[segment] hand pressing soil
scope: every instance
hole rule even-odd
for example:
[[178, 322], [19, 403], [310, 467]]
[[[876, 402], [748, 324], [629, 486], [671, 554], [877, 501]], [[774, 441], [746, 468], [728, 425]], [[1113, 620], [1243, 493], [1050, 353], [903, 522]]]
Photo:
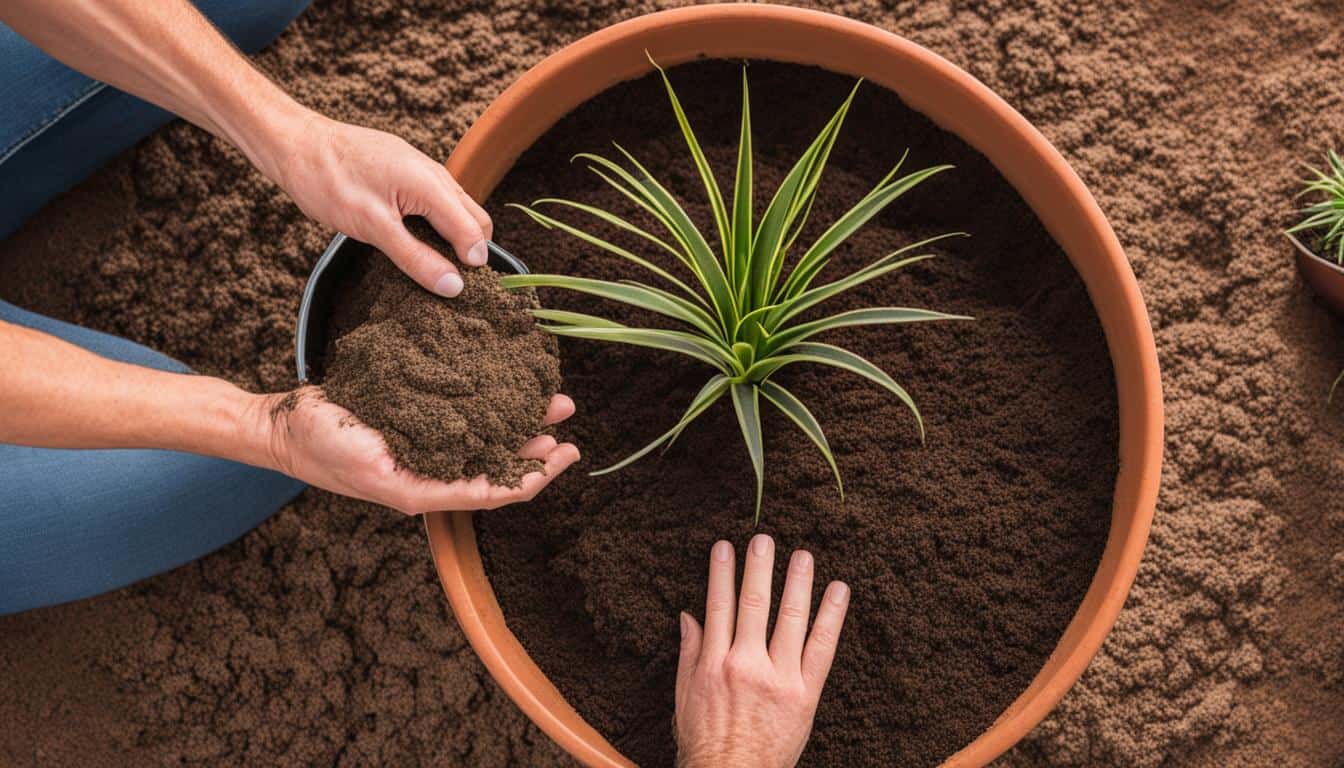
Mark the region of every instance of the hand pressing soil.
[[[494, 484], [516, 487], [524, 474], [541, 468], [541, 462], [517, 457], [518, 449], [541, 430], [547, 406], [561, 384], [556, 339], [537, 328], [528, 310], [539, 305], [533, 291], [507, 291], [501, 286], [497, 274], [488, 268], [463, 270], [464, 288], [460, 296], [447, 300], [421, 289], [379, 253], [375, 255], [346, 295], [342, 315], [333, 319], [334, 341], [329, 345], [323, 388], [328, 398], [383, 434], [390, 452], [400, 467], [430, 478], [447, 481], [484, 475]], [[433, 241], [421, 226], [413, 228], [419, 236]], [[431, 244], [446, 250], [441, 240]]]

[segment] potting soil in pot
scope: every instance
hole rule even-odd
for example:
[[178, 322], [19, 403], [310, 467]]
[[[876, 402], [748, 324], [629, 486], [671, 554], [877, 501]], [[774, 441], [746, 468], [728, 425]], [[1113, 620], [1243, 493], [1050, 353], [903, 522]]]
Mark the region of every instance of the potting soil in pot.
[[[781, 555], [802, 547], [816, 554], [819, 593], [829, 578], [852, 585], [852, 606], [803, 766], [932, 766], [974, 739], [1021, 693], [1046, 660], [1086, 592], [1105, 543], [1117, 465], [1117, 425], [1113, 375], [1100, 325], [1075, 271], [1023, 202], [987, 160], [874, 84], [862, 85], [828, 166], [801, 244], [810, 241], [873, 187], [909, 146], [906, 171], [947, 162], [958, 167], [913, 190], [841, 247], [825, 276], [840, 277], [913, 240], [954, 229], [972, 233], [926, 260], [828, 302], [826, 312], [880, 305], [920, 307], [974, 316], [975, 321], [873, 328], [836, 332], [828, 339], [867, 356], [910, 390], [927, 422], [927, 443], [921, 446], [913, 417], [896, 398], [864, 380], [833, 369], [797, 365], [782, 370], [779, 380], [809, 405], [829, 436], [846, 484], [843, 504], [817, 450], [785, 417], [766, 408], [766, 497], [760, 527], [752, 528], [753, 476], [731, 406], [721, 402], [687, 429], [671, 450], [604, 477], [568, 472], [530, 506], [475, 517], [486, 568], [511, 630], [573, 706], [624, 753], [642, 766], [670, 765], [678, 610], [702, 616], [708, 552], [714, 540], [728, 537], [740, 551], [757, 529], [775, 536]], [[633, 216], [628, 203], [569, 158], [579, 151], [606, 152], [614, 138], [671, 188], [708, 233], [712, 216], [659, 82], [647, 77], [615, 87], [567, 116], [524, 155], [492, 196], [497, 232], [537, 270], [615, 279], [635, 276], [624, 262], [543, 229], [501, 204], [547, 196], [570, 197]], [[562, 374], [580, 410], [560, 431], [583, 449], [589, 470], [618, 461], [670, 426], [711, 372], [686, 358], [624, 346], [565, 340]], [[750, 66], [758, 211], [854, 81], [812, 68], [753, 61]], [[733, 179], [740, 100], [740, 64], [712, 61], [677, 67], [670, 74], [722, 185]], [[624, 306], [602, 305], [566, 291], [542, 293], [547, 306], [600, 313], [627, 322], [649, 322]], [[651, 259], [660, 255], [615, 233], [603, 232]], [[777, 557], [779, 586], [787, 557]]]
[[[538, 305], [534, 291], [505, 291], [494, 270], [463, 268], [464, 290], [449, 300], [424, 291], [381, 254], [374, 254], [342, 284], [329, 338], [322, 385], [327, 397], [382, 433], [397, 464], [423, 476], [449, 481], [483, 474], [498, 484], [516, 485], [524, 473], [541, 468], [541, 463], [515, 455], [525, 442], [540, 431], [549, 400], [560, 386], [556, 339], [537, 328], [528, 310]], [[452, 250], [421, 221], [411, 229], [446, 254]]]

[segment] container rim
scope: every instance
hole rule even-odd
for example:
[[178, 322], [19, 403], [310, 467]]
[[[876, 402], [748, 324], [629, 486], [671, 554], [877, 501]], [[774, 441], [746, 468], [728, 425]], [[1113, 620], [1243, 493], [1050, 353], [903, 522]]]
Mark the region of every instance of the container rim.
[[[897, 94], [907, 104], [984, 154], [1025, 200], [1077, 269], [1101, 321], [1115, 372], [1119, 406], [1119, 465], [1107, 545], [1087, 593], [1056, 647], [1032, 682], [986, 731], [943, 763], [948, 766], [983, 766], [1012, 746], [1049, 713], [1086, 668], [1112, 627], [1134, 579], [1151, 524], [1158, 491], [1163, 449], [1163, 404], [1156, 346], [1139, 286], [1115, 234], [1088, 189], [1056, 149], [1026, 119], [983, 84], [943, 58], [891, 32], [826, 12], [770, 5], [720, 4], [663, 11], [622, 22], [584, 37], [540, 62], [494, 100], [457, 145], [446, 166], [476, 199], [485, 199], [523, 151], [569, 111], [611, 86], [651, 71], [646, 51], [666, 67], [702, 57], [769, 60], [818, 66], [841, 74], [861, 76]], [[497, 682], [535, 723], [570, 754], [587, 765], [624, 766], [631, 764], [573, 710], [511, 634], [483, 569], [469, 513], [435, 513], [424, 519], [431, 550], [443, 587], [466, 636]]]

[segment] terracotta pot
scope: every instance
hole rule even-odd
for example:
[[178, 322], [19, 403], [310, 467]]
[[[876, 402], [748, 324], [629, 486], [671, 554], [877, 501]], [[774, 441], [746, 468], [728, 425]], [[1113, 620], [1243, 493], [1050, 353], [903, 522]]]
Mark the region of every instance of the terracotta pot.
[[[670, 10], [626, 21], [584, 38], [542, 61], [497, 98], [461, 140], [447, 165], [473, 197], [484, 200], [521, 154], [565, 114], [611, 85], [646, 74], [651, 69], [645, 50], [666, 66], [702, 57], [762, 59], [813, 65], [846, 75], [861, 76], [898, 94], [906, 103], [987, 156], [1028, 203], [1080, 273], [1102, 323], [1116, 374], [1120, 424], [1118, 473], [1109, 539], [1090, 588], [1052, 655], [1028, 687], [984, 733], [945, 762], [950, 766], [982, 766], [1006, 750], [1044, 718], [1081, 674], [1111, 628], [1132, 583], [1148, 535], [1158, 489], [1163, 443], [1163, 412], [1157, 356], [1148, 317], [1136, 280], [1116, 237], [1090, 193], [1058, 152], [1016, 111], [970, 75], [922, 47], [874, 27], [826, 13], [785, 7], [731, 4]], [[430, 546], [441, 581], [466, 636], [495, 679], [526, 714], [571, 755], [589, 766], [631, 765], [568, 705], [509, 630], [483, 569], [469, 512], [426, 516]]]
[[1297, 267], [1313, 292], [1336, 316], [1344, 317], [1344, 268], [1334, 262], [1320, 256], [1293, 235], [1285, 235], [1295, 247]]

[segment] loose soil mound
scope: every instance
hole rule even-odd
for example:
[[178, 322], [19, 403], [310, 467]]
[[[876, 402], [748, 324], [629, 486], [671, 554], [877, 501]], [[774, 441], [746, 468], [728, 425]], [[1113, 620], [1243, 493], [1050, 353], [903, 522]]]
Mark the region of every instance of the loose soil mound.
[[[1278, 230], [1292, 220], [1301, 160], [1318, 161], [1325, 146], [1344, 147], [1344, 9], [1333, 3], [1122, 2], [1087, 4], [1026, 0], [891, 3], [845, 0], [824, 8], [906, 35], [966, 68], [1026, 115], [1079, 171], [1114, 226], [1136, 270], [1157, 336], [1167, 411], [1166, 463], [1153, 533], [1129, 601], [1101, 652], [1058, 709], [1002, 763], [1026, 766], [1310, 768], [1344, 765], [1344, 580], [1344, 415], [1323, 398], [1344, 360], [1344, 327], [1309, 299]], [[0, 763], [7, 765], [561, 765], [570, 764], [491, 682], [453, 622], [426, 552], [422, 526], [377, 508], [310, 491], [244, 539], [203, 560], [109, 596], [0, 620]], [[304, 278], [331, 236], [218, 141], [179, 123], [149, 138], [0, 245], [0, 296], [26, 307], [129, 337], [249, 387], [276, 390], [293, 386], [293, 325]], [[406, 4], [400, 0], [318, 1], [258, 62], [302, 100], [337, 117], [394, 131], [441, 158], [494, 96], [550, 51], [616, 21], [680, 2], [500, 0]], [[660, 578], [680, 606], [694, 578]], [[951, 414], [925, 389], [920, 401], [930, 415]], [[819, 510], [835, 509], [834, 490], [818, 485]], [[890, 435], [908, 442], [911, 423], [902, 415]], [[839, 526], [832, 511], [818, 514], [818, 525]], [[925, 451], [939, 450], [940, 424]]]
[[[821, 579], [842, 578], [854, 586], [853, 608], [804, 764], [929, 766], [972, 740], [1021, 692], [1049, 655], [1092, 577], [1107, 533], [1117, 454], [1114, 382], [1099, 323], [1068, 261], [987, 161], [882, 90], [861, 86], [834, 152], [800, 243], [811, 242], [886, 174], [908, 144], [905, 172], [948, 161], [958, 166], [905, 196], [840, 249], [822, 280], [844, 276], [899, 247], [941, 231], [962, 230], [974, 234], [939, 256], [826, 303], [824, 314], [867, 306], [915, 306], [974, 316], [973, 322], [881, 327], [826, 337], [887, 369], [911, 391], [927, 421], [928, 443], [921, 447], [912, 415], [899, 400], [856, 377], [827, 368], [787, 367], [778, 380], [808, 404], [830, 436], [847, 489], [843, 504], [815, 447], [785, 417], [766, 408], [767, 483], [761, 527], [784, 549], [806, 547], [816, 555]], [[709, 545], [720, 536], [744, 546], [752, 531], [754, 483], [735, 418], [726, 400], [687, 429], [672, 450], [611, 475], [563, 477], [536, 505], [476, 518], [485, 563], [511, 629], [582, 714], [641, 766], [670, 765], [677, 613], [701, 611]], [[626, 263], [527, 221], [503, 203], [554, 194], [626, 213], [632, 206], [569, 157], [618, 142], [667, 183], [707, 233], [713, 221], [660, 82], [653, 76], [614, 88], [572, 113], [523, 156], [492, 197], [499, 235], [540, 270], [615, 278], [633, 276]], [[704, 365], [647, 350], [563, 340], [566, 382], [583, 409], [563, 433], [583, 446], [595, 468], [621, 459], [670, 426], [710, 373]], [[758, 211], [854, 81], [812, 68], [751, 62]], [[719, 178], [733, 177], [742, 67], [726, 61], [674, 68], [669, 72]], [[560, 291], [542, 291], [548, 307], [594, 311], [592, 299]], [[616, 306], [602, 311], [623, 323], [648, 320]]]
[[353, 310], [335, 322], [322, 386], [329, 400], [346, 408], [383, 435], [398, 465], [424, 476], [448, 481], [485, 475], [494, 483], [516, 486], [524, 473], [540, 469], [540, 462], [515, 455], [526, 441], [541, 431], [548, 402], [559, 387], [559, 361], [554, 337], [537, 328], [528, 310], [538, 306], [534, 291], [507, 292], [492, 269], [463, 269], [464, 289], [456, 298], [444, 299], [424, 291], [381, 254], [373, 253], [368, 270], [336, 306]]

